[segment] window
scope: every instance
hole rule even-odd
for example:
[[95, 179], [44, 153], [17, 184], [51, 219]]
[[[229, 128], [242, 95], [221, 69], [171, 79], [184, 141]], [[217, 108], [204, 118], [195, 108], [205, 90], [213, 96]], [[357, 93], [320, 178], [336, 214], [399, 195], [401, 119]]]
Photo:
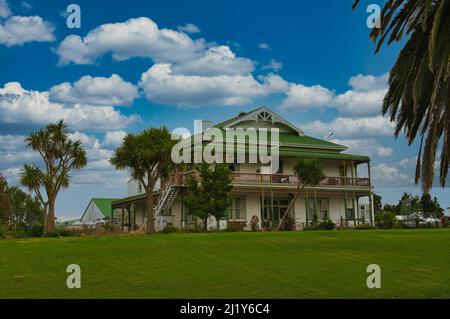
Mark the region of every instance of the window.
[[314, 202], [314, 198], [308, 198], [308, 202], [307, 206], [308, 212], [308, 219], [310, 220], [314, 220], [315, 213], [317, 210], [317, 216], [318, 220], [325, 220], [329, 218], [329, 198], [317, 198], [315, 204]]
[[[265, 220], [270, 220], [274, 219], [275, 221], [279, 221], [284, 215], [285, 214], [290, 203], [290, 199], [274, 199], [273, 202], [273, 206], [270, 199], [265, 199], [264, 201], [263, 218]], [[291, 212], [293, 214], [294, 209], [292, 209]], [[273, 207], [273, 212], [272, 209], [272, 205]]]
[[346, 215], [346, 219], [354, 219], [355, 217], [353, 208], [347, 208]]
[[138, 192], [141, 193], [143, 192], [143, 188], [141, 183], [138, 183]]
[[229, 219], [232, 220], [246, 220], [246, 199], [243, 197], [235, 197], [237, 198], [232, 198], [232, 203], [229, 209]]
[[259, 113], [258, 116], [258, 120], [265, 121], [272, 121], [272, 117], [270, 113], [264, 111], [264, 112]]

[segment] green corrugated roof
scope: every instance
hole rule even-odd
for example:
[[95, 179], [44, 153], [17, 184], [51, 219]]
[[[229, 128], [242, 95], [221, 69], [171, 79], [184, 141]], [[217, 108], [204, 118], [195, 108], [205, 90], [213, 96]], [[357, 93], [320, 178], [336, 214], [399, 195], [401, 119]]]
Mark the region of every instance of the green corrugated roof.
[[346, 149], [346, 147], [342, 145], [323, 140], [309, 136], [305, 135], [304, 136], [300, 136], [296, 134], [284, 133], [280, 133], [279, 136], [281, 144], [294, 144], [300, 146], [304, 145], [305, 146], [314, 146], [327, 148], [340, 149]]
[[116, 198], [93, 198], [92, 200], [95, 204], [97, 207], [105, 217], [111, 217], [112, 211], [112, 203], [117, 200], [119, 200]]
[[[281, 146], [290, 144], [288, 146], [298, 147], [309, 148], [307, 147], [316, 148], [320, 148], [336, 150], [345, 150], [347, 146], [345, 146], [305, 135], [304, 136], [300, 136], [294, 133], [279, 133], [279, 141], [281, 144]], [[190, 139], [193, 144], [194, 140], [194, 135], [193, 135], [185, 139], [189, 140]], [[226, 130], [221, 129], [224, 139], [226, 139]], [[266, 138], [270, 142], [271, 140], [271, 135], [269, 131]], [[257, 138], [259, 138], [260, 131], [256, 131]], [[209, 143], [206, 140], [205, 143]]]
[[349, 154], [343, 153], [323, 152], [305, 151], [289, 150], [285, 150], [281, 149], [279, 153], [280, 156], [289, 156], [303, 158], [309, 158], [332, 159], [350, 160], [359, 161], [364, 161], [362, 162], [370, 161], [370, 158], [367, 156]]

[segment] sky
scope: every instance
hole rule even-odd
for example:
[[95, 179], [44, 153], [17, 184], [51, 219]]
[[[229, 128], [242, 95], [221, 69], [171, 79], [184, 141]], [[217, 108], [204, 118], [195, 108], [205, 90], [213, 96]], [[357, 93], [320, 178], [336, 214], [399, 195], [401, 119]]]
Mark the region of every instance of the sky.
[[[71, 138], [81, 139], [88, 155], [88, 167], [72, 174], [71, 187], [59, 194], [56, 213], [61, 219], [80, 218], [91, 197], [126, 197], [127, 174], [111, 167], [108, 160], [127, 132], [137, 132], [147, 127], [166, 126], [170, 129], [185, 127], [193, 132], [193, 120], [200, 119], [220, 122], [238, 114], [265, 105], [296, 125], [308, 135], [324, 139], [333, 131], [333, 141], [348, 146], [348, 152], [370, 156], [372, 160], [372, 175], [376, 193], [382, 195], [384, 203], [397, 203], [403, 191], [420, 194], [420, 187], [414, 186], [414, 173], [418, 144], [409, 145], [401, 135], [397, 140], [393, 136], [393, 124], [379, 112], [387, 86], [388, 74], [402, 46], [401, 42], [382, 49], [377, 55], [369, 36], [367, 5], [373, 3], [383, 5], [384, 1], [363, 2], [354, 12], [351, 8], [353, 0], [312, 2], [308, 1], [228, 1], [180, 0], [126, 1], [0, 0], [0, 169], [7, 178], [10, 185], [18, 185], [18, 175], [24, 163], [39, 162], [39, 157], [25, 148], [24, 137], [31, 132], [61, 118], [66, 120], [71, 131]], [[68, 28], [67, 6], [73, 3], [80, 7], [80, 28]], [[443, 207], [450, 206], [449, 189], [435, 186], [431, 194], [438, 197]]]

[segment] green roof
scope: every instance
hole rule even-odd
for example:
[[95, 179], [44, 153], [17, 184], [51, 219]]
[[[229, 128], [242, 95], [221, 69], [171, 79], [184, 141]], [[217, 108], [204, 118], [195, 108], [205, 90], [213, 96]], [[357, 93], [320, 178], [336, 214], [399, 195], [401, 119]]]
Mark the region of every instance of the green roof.
[[92, 200], [95, 204], [97, 207], [105, 217], [111, 217], [112, 213], [112, 203], [117, 200], [119, 200], [116, 198], [92, 198]]
[[281, 149], [279, 156], [289, 156], [303, 158], [308, 158], [331, 159], [351, 160], [356, 161], [367, 162], [371, 160], [368, 156], [356, 155], [343, 153], [323, 152], [307, 151], [289, 150], [285, 150]]
[[304, 146], [306, 147], [311, 146], [324, 148], [328, 148], [344, 150], [346, 147], [342, 145], [323, 140], [309, 136], [305, 135], [304, 136], [300, 136], [296, 134], [286, 133], [280, 133], [279, 136], [281, 144], [292, 144], [298, 146]]

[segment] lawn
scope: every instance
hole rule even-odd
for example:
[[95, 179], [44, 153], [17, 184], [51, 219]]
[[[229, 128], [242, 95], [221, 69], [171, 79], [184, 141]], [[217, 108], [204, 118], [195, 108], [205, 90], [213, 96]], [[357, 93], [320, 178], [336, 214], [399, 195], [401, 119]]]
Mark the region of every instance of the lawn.
[[[57, 238], [0, 240], [0, 298], [240, 298], [443, 298], [450, 298], [450, 229], [432, 229], [426, 230], [348, 231], [275, 233], [160, 234], [152, 236], [126, 236], [91, 238]], [[68, 289], [66, 285], [66, 268], [68, 264], [79, 264], [82, 272], [82, 289]], [[368, 289], [366, 285], [366, 267], [370, 264], [380, 264], [382, 289]]]

